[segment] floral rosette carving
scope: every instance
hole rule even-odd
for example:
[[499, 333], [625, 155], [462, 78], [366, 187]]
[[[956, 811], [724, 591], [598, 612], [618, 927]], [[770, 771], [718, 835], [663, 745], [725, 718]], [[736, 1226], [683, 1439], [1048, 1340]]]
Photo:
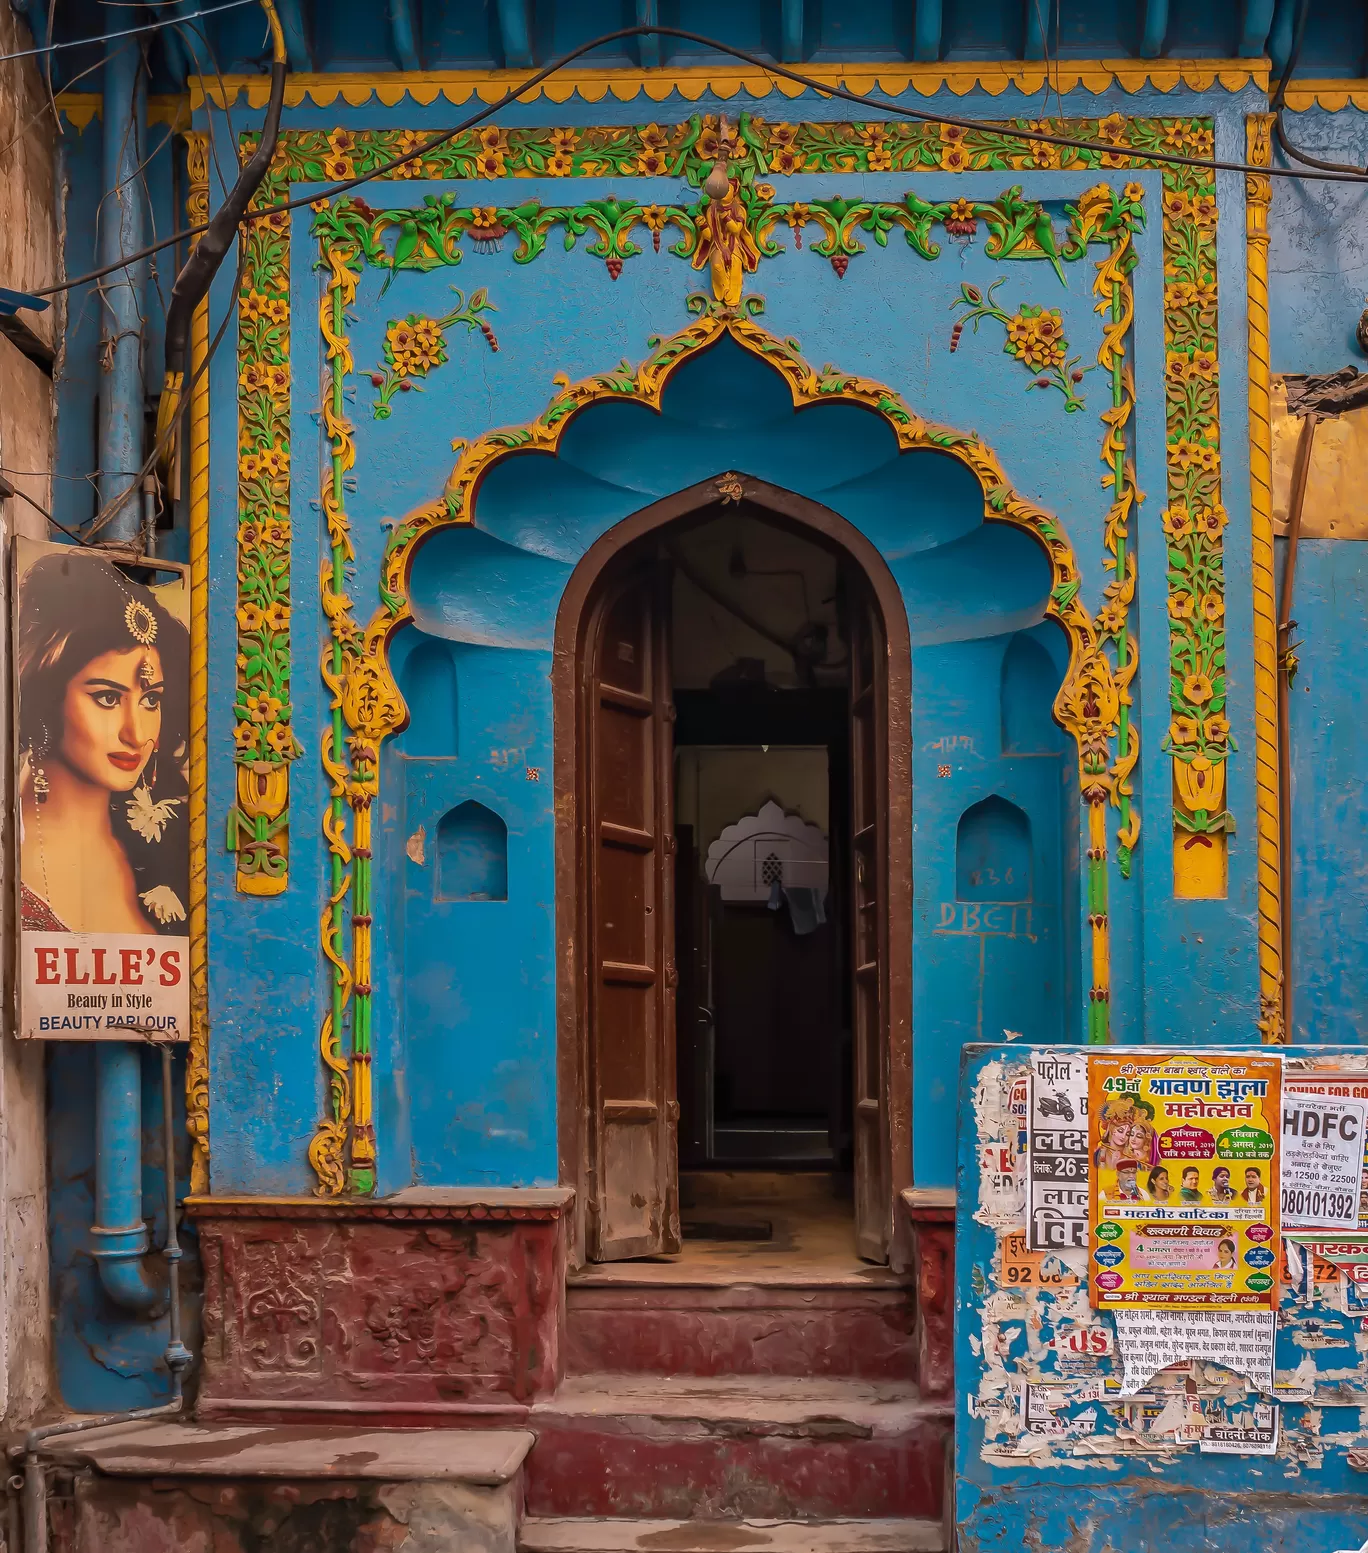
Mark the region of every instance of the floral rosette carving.
[[1034, 377], [1028, 388], [1056, 388], [1063, 396], [1067, 413], [1084, 408], [1084, 399], [1074, 390], [1089, 369], [1078, 368], [1079, 356], [1069, 358], [1062, 317], [1058, 309], [1023, 304], [1014, 315], [995, 305], [994, 294], [1006, 277], [993, 281], [986, 294], [976, 286], [962, 282], [960, 295], [951, 306], [966, 309], [957, 321], [951, 335], [950, 350], [957, 351], [963, 326], [970, 322], [976, 334], [981, 321], [988, 317], [1003, 325], [1005, 332], [1004, 352], [1022, 364]]
[[389, 321], [383, 344], [384, 365], [371, 373], [371, 383], [378, 391], [373, 409], [374, 419], [389, 419], [394, 393], [420, 389], [419, 379], [426, 379], [433, 370], [445, 364], [448, 358], [447, 331], [457, 324], [464, 324], [468, 331], [481, 333], [491, 352], [497, 353], [499, 346], [494, 330], [482, 313], [495, 310], [484, 287], [472, 292], [468, 301], [460, 291], [452, 287], [457, 303], [449, 313], [437, 319], [415, 314]]

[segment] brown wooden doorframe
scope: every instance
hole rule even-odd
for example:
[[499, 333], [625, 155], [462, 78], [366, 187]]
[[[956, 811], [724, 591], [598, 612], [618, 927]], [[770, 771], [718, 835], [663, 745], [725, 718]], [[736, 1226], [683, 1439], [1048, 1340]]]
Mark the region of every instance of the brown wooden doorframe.
[[[596, 587], [615, 558], [653, 532], [719, 505], [719, 480], [711, 479], [661, 499], [620, 522], [595, 542], [576, 565], [559, 604], [555, 630], [552, 671], [554, 760], [557, 1053], [560, 1181], [577, 1191], [570, 1251], [573, 1266], [584, 1261], [589, 1097], [586, 1078], [588, 975], [583, 891], [579, 889], [587, 846], [580, 774], [584, 767], [580, 707], [581, 663]], [[881, 555], [863, 534], [834, 511], [810, 499], [757, 479], [728, 475], [729, 496], [739, 480], [745, 500], [779, 522], [820, 535], [844, 551], [866, 577], [882, 618], [886, 645], [887, 729], [883, 799], [887, 812], [888, 878], [885, 918], [889, 968], [885, 1052], [888, 1117], [889, 1236], [895, 1262], [904, 1260], [895, 1237], [901, 1218], [894, 1210], [901, 1191], [911, 1185], [911, 1115], [912, 809], [910, 642], [902, 596]]]

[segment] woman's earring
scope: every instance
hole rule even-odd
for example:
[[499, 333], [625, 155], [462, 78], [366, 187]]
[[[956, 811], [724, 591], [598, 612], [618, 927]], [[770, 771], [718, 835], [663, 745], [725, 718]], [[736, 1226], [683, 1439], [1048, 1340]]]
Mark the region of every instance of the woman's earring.
[[145, 771], [143, 779], [143, 785], [150, 792], [155, 792], [157, 784], [157, 776], [158, 772], [157, 761], [158, 746], [154, 746], [149, 766]]
[[49, 792], [49, 785], [42, 762], [48, 746], [47, 728], [42, 724], [40, 742], [30, 749], [30, 759], [33, 765], [32, 787], [36, 803], [41, 804], [46, 802]]

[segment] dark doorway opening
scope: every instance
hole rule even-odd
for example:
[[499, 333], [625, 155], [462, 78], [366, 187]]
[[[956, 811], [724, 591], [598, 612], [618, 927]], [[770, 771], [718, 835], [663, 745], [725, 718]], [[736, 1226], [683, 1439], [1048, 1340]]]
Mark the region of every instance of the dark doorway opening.
[[854, 1254], [854, 1157], [849, 890], [845, 887], [850, 833], [850, 606], [859, 584], [840, 552], [746, 510], [717, 516], [670, 539], [676, 862], [677, 1063], [681, 1222], [684, 1243], [795, 1249], [812, 1244], [818, 1222], [825, 1242]]
[[[626, 522], [580, 565], [561, 610], [579, 613], [571, 663], [558, 625], [558, 785], [573, 780], [574, 848], [573, 902], [577, 930], [573, 1076], [584, 1103], [565, 1139], [579, 1135], [585, 1254], [593, 1261], [725, 1254], [725, 1247], [817, 1254], [822, 1261], [886, 1261], [906, 1150], [910, 794], [892, 784], [893, 753], [905, 750], [908, 705], [906, 630], [896, 589], [881, 562], [840, 518], [805, 500], [750, 481], [762, 499], [733, 504], [672, 498]], [[573, 741], [565, 738], [565, 670], [574, 666]], [[892, 646], [884, 621], [897, 609]]]

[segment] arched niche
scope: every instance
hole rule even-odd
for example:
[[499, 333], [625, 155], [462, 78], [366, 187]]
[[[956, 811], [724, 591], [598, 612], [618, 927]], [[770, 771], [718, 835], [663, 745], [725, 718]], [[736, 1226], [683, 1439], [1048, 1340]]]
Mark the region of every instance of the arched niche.
[[459, 700], [457, 670], [452, 644], [442, 640], [424, 636], [413, 644], [398, 666], [397, 681], [410, 715], [410, 722], [404, 736], [403, 753], [413, 757], [453, 757], [459, 753]]
[[482, 902], [507, 901], [508, 895], [507, 825], [501, 817], [476, 800], [468, 800], [448, 810], [441, 818], [436, 829], [436, 899], [441, 902]]
[[1032, 841], [1030, 820], [1024, 811], [996, 793], [967, 809], [958, 822], [956, 838], [956, 897], [961, 901], [1007, 903], [1026, 902], [1032, 898]]
[[1043, 644], [1030, 634], [1018, 631], [1011, 639], [1003, 656], [1000, 680], [1000, 706], [1001, 750], [1004, 755], [1059, 753], [1062, 733], [1052, 716], [1052, 707], [1060, 685], [1061, 675]]

